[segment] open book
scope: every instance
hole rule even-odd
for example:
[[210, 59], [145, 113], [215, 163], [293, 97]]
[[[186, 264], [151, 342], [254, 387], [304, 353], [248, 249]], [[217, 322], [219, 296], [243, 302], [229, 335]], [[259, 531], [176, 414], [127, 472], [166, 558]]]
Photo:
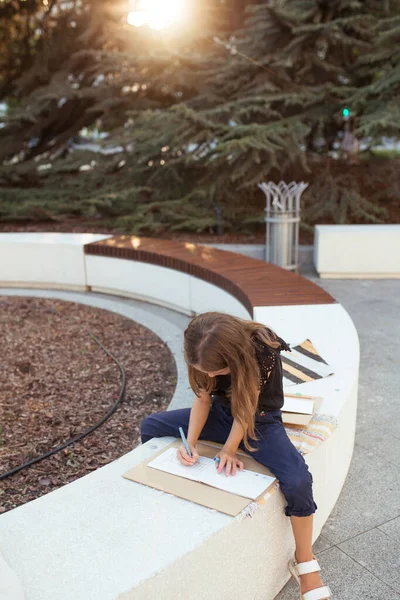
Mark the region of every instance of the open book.
[[180, 463], [177, 457], [177, 452], [176, 448], [170, 448], [156, 457], [153, 461], [149, 462], [147, 466], [157, 469], [182, 477], [206, 484], [233, 494], [254, 500], [260, 496], [272, 483], [276, 481], [276, 478], [264, 474], [251, 471], [245, 469], [241, 472], [237, 468], [236, 475], [225, 476], [225, 469], [219, 474], [213, 459], [202, 456], [199, 457], [198, 462], [191, 466], [185, 466]]

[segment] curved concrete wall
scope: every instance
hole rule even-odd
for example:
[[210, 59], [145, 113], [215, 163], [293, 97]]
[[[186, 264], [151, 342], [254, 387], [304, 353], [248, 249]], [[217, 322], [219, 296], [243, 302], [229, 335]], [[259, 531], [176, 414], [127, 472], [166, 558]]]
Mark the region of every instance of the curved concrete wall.
[[53, 288], [82, 290], [86, 290], [86, 270], [83, 249], [84, 245], [93, 242], [108, 238], [108, 235], [94, 234], [31, 233], [0, 233], [0, 287], [15, 287]]
[[[0, 519], [0, 546], [27, 590], [29, 600], [71, 600], [151, 599], [159, 597], [168, 600], [179, 598], [220, 600], [228, 597], [233, 600], [254, 599], [272, 600], [288, 579], [287, 560], [293, 554], [294, 542], [289, 520], [283, 513], [284, 497], [276, 490], [265, 498], [265, 502], [252, 518], [231, 517], [121, 478], [125, 471], [171, 441], [171, 437], [150, 441], [110, 464], [66, 486], [5, 514]], [[359, 354], [358, 339], [353, 323], [340, 304], [329, 305], [256, 307], [253, 318], [270, 325], [291, 344], [310, 337], [324, 356], [335, 368], [336, 374], [305, 386], [325, 397], [319, 411], [336, 415], [338, 427], [327, 441], [305, 456], [314, 478], [314, 491], [318, 509], [315, 515], [314, 540], [317, 538], [339, 495], [347, 473], [353, 449], [357, 400]], [[170, 269], [113, 258], [87, 256], [87, 285], [122, 295], [140, 297], [179, 308], [186, 313], [219, 310], [247, 318], [248, 314], [240, 303], [211, 284], [187, 275], [178, 280]]]
[[189, 315], [210, 310], [218, 310], [227, 312], [243, 318], [249, 318], [249, 314], [244, 306], [238, 300], [222, 289], [203, 280], [175, 270], [151, 264], [99, 256], [85, 255], [87, 278], [87, 284], [92, 291], [108, 293], [126, 296], [158, 304]]

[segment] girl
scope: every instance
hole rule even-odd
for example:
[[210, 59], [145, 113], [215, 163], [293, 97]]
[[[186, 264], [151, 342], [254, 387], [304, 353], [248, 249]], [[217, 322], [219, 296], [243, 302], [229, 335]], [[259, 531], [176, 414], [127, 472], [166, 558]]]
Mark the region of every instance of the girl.
[[289, 346], [268, 327], [256, 321], [246, 320], [218, 312], [206, 312], [193, 318], [184, 332], [184, 354], [188, 369], [189, 382], [195, 395], [192, 409], [181, 409], [152, 414], [142, 421], [141, 439], [143, 443], [154, 437], [170, 436], [179, 437], [177, 428], [181, 425], [185, 433], [192, 456], [188, 455], [182, 443], [177, 452], [179, 462], [189, 467], [199, 459], [196, 444], [197, 440], [204, 439], [221, 443], [223, 447], [217, 456], [220, 460], [217, 469], [220, 474], [225, 468], [225, 476], [235, 475], [237, 469], [243, 470], [243, 464], [236, 455], [238, 448], [247, 451], [259, 462], [267, 467], [279, 480], [281, 490], [286, 500], [285, 515], [290, 517], [296, 546], [295, 555], [289, 562], [289, 568], [299, 584], [301, 600], [324, 600], [332, 597], [329, 587], [324, 586], [318, 573], [320, 567], [312, 551], [313, 514], [317, 508], [312, 491], [312, 476], [304, 460], [288, 437], [282, 423], [281, 410], [284, 400], [282, 384], [282, 365], [280, 354], [282, 350], [290, 350]]

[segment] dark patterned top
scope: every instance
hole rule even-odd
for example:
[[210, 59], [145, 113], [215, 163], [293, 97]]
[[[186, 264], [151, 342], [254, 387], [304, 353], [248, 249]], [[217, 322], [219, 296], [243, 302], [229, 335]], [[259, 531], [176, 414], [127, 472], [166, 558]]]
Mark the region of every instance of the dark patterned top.
[[[284, 403], [284, 399], [282, 377], [282, 362], [280, 356], [281, 350], [292, 351], [283, 339], [277, 336], [280, 345], [276, 350], [254, 336], [253, 338], [257, 360], [260, 368], [259, 396], [258, 411], [264, 411], [281, 409]], [[217, 389], [212, 392], [212, 395], [218, 396], [218, 401], [229, 408], [230, 403], [225, 393], [231, 385], [231, 375], [229, 374], [216, 376]]]

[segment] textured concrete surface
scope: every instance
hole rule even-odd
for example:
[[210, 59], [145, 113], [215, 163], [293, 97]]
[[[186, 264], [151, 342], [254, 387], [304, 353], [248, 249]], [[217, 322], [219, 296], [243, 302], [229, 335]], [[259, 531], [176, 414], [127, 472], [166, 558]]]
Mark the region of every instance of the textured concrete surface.
[[378, 527], [379, 530], [384, 532], [387, 536], [393, 539], [398, 541], [400, 544], [400, 517], [391, 520]]
[[338, 548], [352, 558], [377, 577], [399, 593], [400, 593], [400, 543], [394, 540], [378, 529], [375, 528], [358, 536], [356, 536], [338, 545]]
[[395, 464], [400, 467], [400, 419], [397, 419], [397, 423], [393, 423], [391, 428], [382, 427], [356, 434], [356, 441], [358, 445], [375, 454]]
[[[334, 296], [348, 312], [356, 326], [360, 340], [361, 354], [356, 443], [351, 466], [340, 497], [314, 546], [314, 553], [320, 561], [324, 583], [331, 587], [335, 600], [400, 600], [399, 574], [400, 570], [400, 382], [398, 359], [400, 348], [400, 280], [320, 280], [313, 269], [303, 269], [302, 273]], [[275, 600], [298, 600], [298, 589], [291, 579]]]
[[[328, 291], [343, 305], [355, 323], [360, 338], [361, 360], [356, 444], [352, 462], [347, 479], [340, 497], [320, 536], [314, 545], [314, 552], [320, 561], [324, 582], [332, 588], [335, 600], [400, 600], [399, 574], [400, 538], [400, 462], [399, 455], [400, 433], [399, 393], [400, 383], [399, 370], [396, 366], [400, 349], [400, 280], [320, 280], [312, 269], [304, 268], [303, 274]], [[135, 306], [137, 320], [142, 319], [154, 330], [166, 320], [174, 330], [172, 337], [177, 361], [182, 360], [179, 350], [179, 328], [182, 334], [189, 318], [163, 308], [130, 300], [121, 300], [120, 312], [125, 315], [126, 305]], [[291, 579], [275, 600], [298, 600], [298, 589]], [[191, 405], [190, 389], [186, 390], [183, 381], [181, 405]], [[82, 295], [69, 294], [70, 298], [80, 302]], [[66, 297], [66, 292], [60, 293], [59, 297]], [[23, 291], [9, 290], [14, 294]], [[49, 296], [59, 295], [52, 291]], [[47, 295], [41, 291], [36, 295]]]
[[400, 468], [377, 455], [362, 448], [356, 442], [352, 460], [347, 478], [338, 501], [334, 509], [323, 528], [322, 533], [332, 544], [337, 544], [387, 522], [400, 514]]

